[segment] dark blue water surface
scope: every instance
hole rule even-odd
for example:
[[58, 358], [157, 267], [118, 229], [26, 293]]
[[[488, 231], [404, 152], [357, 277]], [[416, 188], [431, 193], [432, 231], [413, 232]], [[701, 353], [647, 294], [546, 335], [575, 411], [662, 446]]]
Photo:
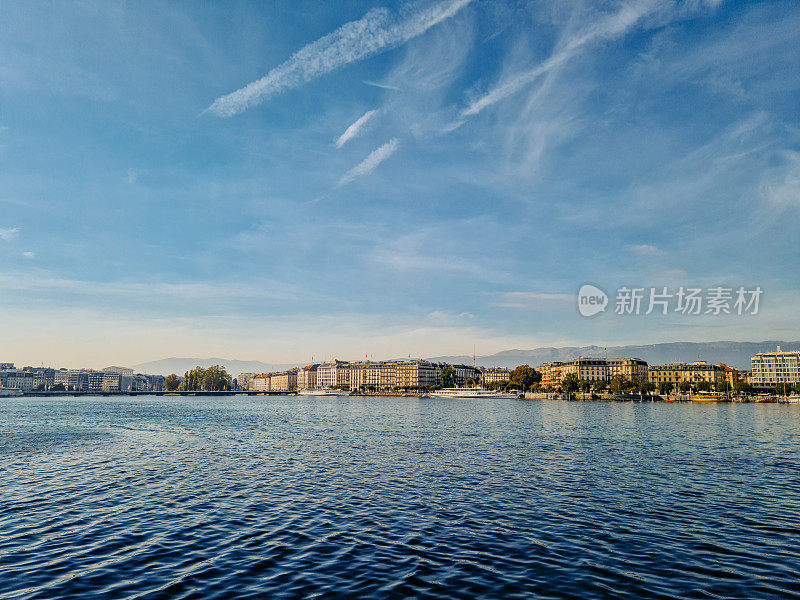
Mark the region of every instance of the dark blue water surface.
[[800, 405], [603, 403], [393, 398], [242, 397], [205, 399], [99, 398], [74, 399], [14, 398], [0, 400], [0, 598], [784, 598], [800, 596]]

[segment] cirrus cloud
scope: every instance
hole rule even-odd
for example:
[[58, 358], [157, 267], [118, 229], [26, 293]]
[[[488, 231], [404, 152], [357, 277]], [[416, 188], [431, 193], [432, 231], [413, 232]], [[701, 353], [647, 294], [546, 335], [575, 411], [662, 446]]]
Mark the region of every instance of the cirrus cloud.
[[271, 70], [263, 77], [229, 94], [217, 98], [207, 110], [221, 117], [230, 117], [261, 103], [282, 92], [299, 86], [343, 66], [386, 51], [407, 42], [454, 15], [474, 0], [450, 0], [436, 4], [426, 9], [399, 16], [384, 8], [378, 8], [371, 10], [359, 20], [346, 23], [338, 29], [301, 49], [285, 62]]

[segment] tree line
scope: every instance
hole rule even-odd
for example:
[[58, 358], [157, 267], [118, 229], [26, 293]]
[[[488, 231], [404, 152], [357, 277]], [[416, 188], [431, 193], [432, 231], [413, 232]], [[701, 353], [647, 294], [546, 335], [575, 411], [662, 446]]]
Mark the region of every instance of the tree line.
[[179, 389], [183, 391], [223, 391], [233, 389], [233, 381], [231, 376], [227, 372], [226, 367], [219, 365], [214, 365], [204, 369], [200, 365], [189, 371], [186, 371], [182, 380], [177, 374], [171, 374], [166, 377], [165, 382], [165, 387], [167, 391], [174, 391]]

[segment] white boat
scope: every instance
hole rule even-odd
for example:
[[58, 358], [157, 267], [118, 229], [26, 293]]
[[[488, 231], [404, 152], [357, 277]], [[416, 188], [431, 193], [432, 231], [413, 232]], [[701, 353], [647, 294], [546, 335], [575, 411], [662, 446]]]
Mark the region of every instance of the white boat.
[[22, 396], [22, 390], [17, 388], [6, 388], [0, 387], [0, 397], [13, 397]]
[[346, 392], [328, 389], [304, 389], [297, 392], [299, 395], [320, 396], [336, 396], [347, 395], [348, 392]]
[[431, 392], [431, 397], [462, 398], [475, 399], [479, 398], [494, 399], [516, 399], [518, 394], [488, 390], [480, 388], [444, 388]]

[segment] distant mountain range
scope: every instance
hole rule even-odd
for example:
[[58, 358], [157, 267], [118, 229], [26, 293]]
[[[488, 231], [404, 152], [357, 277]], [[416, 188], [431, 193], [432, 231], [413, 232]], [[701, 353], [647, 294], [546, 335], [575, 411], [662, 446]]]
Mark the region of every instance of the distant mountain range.
[[[641, 358], [651, 364], [664, 364], [674, 362], [684, 362], [705, 361], [712, 364], [721, 363], [740, 369], [751, 369], [751, 356], [757, 353], [775, 351], [777, 346], [781, 346], [782, 350], [800, 350], [800, 342], [775, 341], [747, 342], [719, 341], [721, 342], [679, 342], [644, 345], [610, 346], [605, 350], [600, 346], [566, 347], [545, 347], [528, 350], [509, 350], [490, 355], [476, 357], [476, 364], [489, 367], [514, 367], [525, 363], [535, 367], [545, 362], [560, 361], [583, 356], [616, 358], [627, 357]], [[472, 363], [472, 355], [434, 357], [429, 360], [454, 363]]]
[[[784, 350], [800, 350], [800, 342], [774, 341], [744, 342], [721, 341], [717, 342], [679, 342], [644, 345], [610, 346], [605, 350], [600, 346], [564, 347], [544, 347], [527, 350], [509, 350], [490, 355], [476, 356], [476, 362], [479, 366], [512, 368], [522, 364], [528, 364], [535, 367], [544, 362], [567, 360], [581, 356], [617, 358], [622, 357], [633, 357], [642, 359], [651, 364], [663, 364], [673, 362], [691, 362], [701, 360], [714, 364], [721, 363], [741, 369], [750, 369], [751, 357], [758, 352], [775, 351], [778, 345]], [[173, 357], [132, 366], [135, 372], [167, 375], [171, 373], [182, 374], [197, 366], [205, 368], [218, 364], [223, 366], [234, 376], [247, 372], [260, 373], [283, 370], [299, 365], [299, 363], [284, 363], [280, 364], [217, 358], [184, 358]], [[474, 359], [471, 355], [429, 357], [430, 361], [471, 364]]]
[[248, 361], [219, 358], [172, 357], [138, 364], [132, 367], [135, 372], [167, 375], [174, 373], [181, 375], [198, 366], [205, 368], [215, 365], [224, 366], [229, 374], [235, 376], [241, 373], [261, 373], [284, 370], [297, 365], [293, 364], [274, 364], [257, 361]]

